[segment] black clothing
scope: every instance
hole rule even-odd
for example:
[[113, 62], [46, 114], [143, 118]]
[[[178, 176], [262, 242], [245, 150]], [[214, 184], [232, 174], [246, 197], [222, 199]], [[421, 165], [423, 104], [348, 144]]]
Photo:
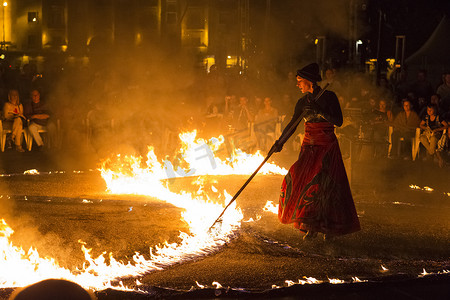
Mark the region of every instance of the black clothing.
[[31, 119], [32, 114], [33, 115], [40, 114], [46, 114], [50, 116], [51, 115], [49, 110], [46, 105], [42, 100], [37, 103], [32, 102], [25, 105], [24, 110], [24, 116], [28, 119], [37, 124], [42, 126], [46, 126], [48, 122], [48, 119]]
[[326, 90], [319, 99], [314, 102], [314, 99], [321, 90], [318, 86], [314, 89], [313, 94], [309, 93], [298, 100], [297, 105], [296, 103], [294, 114], [291, 120], [284, 130], [281, 136], [283, 141], [287, 141], [291, 135], [295, 132], [295, 129], [290, 132], [287, 137], [287, 132], [289, 129], [301, 115], [305, 110], [307, 111], [304, 117], [306, 122], [314, 123], [327, 121], [338, 127], [342, 125], [343, 121], [342, 111], [341, 110], [339, 100], [334, 92]]

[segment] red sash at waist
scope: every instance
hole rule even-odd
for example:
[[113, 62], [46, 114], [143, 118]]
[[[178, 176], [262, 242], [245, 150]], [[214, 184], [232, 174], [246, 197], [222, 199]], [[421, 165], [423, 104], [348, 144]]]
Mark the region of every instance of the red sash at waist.
[[334, 125], [328, 122], [314, 122], [316, 123], [305, 122], [305, 136], [302, 144], [311, 145], [327, 145], [337, 140], [334, 131]]

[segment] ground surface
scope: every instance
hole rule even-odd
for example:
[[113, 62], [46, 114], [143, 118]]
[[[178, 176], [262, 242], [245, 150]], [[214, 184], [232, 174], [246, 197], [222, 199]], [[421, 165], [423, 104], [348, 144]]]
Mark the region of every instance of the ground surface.
[[[320, 235], [315, 241], [303, 242], [300, 233], [291, 226], [280, 224], [274, 214], [261, 211], [267, 200], [277, 201], [282, 176], [257, 176], [237, 200], [245, 215], [244, 219], [261, 215], [260, 221], [244, 223], [236, 238], [215, 253], [145, 275], [140, 280], [149, 291], [147, 295], [124, 293], [109, 290], [97, 293], [100, 299], [141, 299], [154, 297], [213, 298], [217, 296], [240, 297], [302, 297], [306, 299], [352, 298], [356, 299], [394, 296], [401, 299], [430, 299], [450, 296], [448, 274], [417, 279], [424, 269], [430, 273], [450, 269], [450, 200], [449, 168], [440, 169], [422, 162], [382, 160], [376, 161], [362, 160], [351, 165], [352, 191], [362, 228], [360, 232], [339, 238], [331, 242], [324, 242]], [[179, 230], [188, 230], [179, 217], [182, 210], [149, 197], [111, 195], [105, 191], [105, 184], [96, 168], [96, 161], [65, 153], [53, 154], [33, 152], [20, 154], [11, 151], [0, 154], [2, 159], [1, 173], [10, 175], [0, 177], [1, 215], [15, 231], [11, 241], [26, 248], [35, 246], [41, 255], [54, 257], [64, 267], [78, 266], [84, 261], [79, 240], [84, 241], [96, 256], [104, 251], [112, 252], [115, 258], [127, 260], [137, 251], [145, 255], [150, 247], [165, 241], [177, 242]], [[310, 277], [325, 281], [336, 278], [350, 282], [354, 276], [370, 282], [357, 284], [301, 286], [271, 290], [272, 285], [286, 287], [286, 280], [296, 281]], [[246, 181], [246, 176], [218, 176], [216, 187], [232, 194]], [[280, 164], [287, 167], [295, 161], [295, 154], [287, 152], [274, 157]], [[178, 179], [173, 185], [174, 190], [189, 189], [192, 179]], [[433, 192], [410, 189], [410, 184], [435, 188]], [[22, 175], [23, 171], [36, 168], [43, 174], [35, 176]], [[213, 290], [212, 285], [214, 281], [232, 289]], [[199, 291], [196, 281], [211, 288]], [[0, 297], [7, 297], [11, 290], [5, 289], [0, 293]], [[47, 171], [66, 171], [48, 175]], [[187, 293], [194, 286], [195, 290]]]

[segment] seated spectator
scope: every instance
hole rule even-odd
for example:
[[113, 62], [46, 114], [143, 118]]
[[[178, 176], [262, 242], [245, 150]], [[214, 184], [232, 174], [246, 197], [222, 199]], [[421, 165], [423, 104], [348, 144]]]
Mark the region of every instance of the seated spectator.
[[239, 106], [238, 101], [235, 95], [233, 94], [229, 94], [225, 96], [224, 121], [229, 128], [230, 132], [235, 130], [234, 123], [235, 123], [234, 118], [236, 114], [236, 110], [237, 112], [239, 110]]
[[435, 93], [431, 95], [430, 99], [430, 103], [435, 105], [437, 108], [437, 114], [443, 116], [444, 116], [446, 112], [441, 106], [441, 98], [439, 94]]
[[365, 123], [363, 119], [362, 110], [359, 108], [344, 108], [342, 112], [343, 112], [343, 122], [342, 127], [336, 128], [336, 132], [345, 136], [350, 139], [356, 138], [359, 133], [358, 131], [361, 129], [361, 125]]
[[450, 72], [446, 72], [444, 76], [444, 81], [437, 89], [436, 93], [441, 97], [441, 101], [440, 105], [442, 109], [446, 111], [450, 110]]
[[274, 142], [277, 137], [274, 136], [276, 124], [278, 120], [278, 110], [273, 107], [271, 98], [267, 97], [264, 100], [264, 108], [259, 110], [255, 118], [256, 123], [254, 129], [257, 136], [258, 143], [261, 150], [267, 151], [269, 146], [272, 146], [267, 143]]
[[383, 119], [386, 120], [391, 123], [394, 119], [392, 111], [388, 109], [387, 105], [387, 101], [383, 99], [381, 99], [380, 98], [378, 107], [377, 112], [382, 114], [383, 115]]
[[393, 121], [393, 116], [392, 111], [388, 110], [386, 100], [382, 99], [379, 102], [378, 109], [373, 112], [372, 127], [373, 125], [373, 140], [376, 144], [375, 145], [375, 152], [374, 156], [378, 156], [385, 157], [387, 152], [386, 142], [388, 141], [388, 130], [389, 126]]
[[360, 101], [358, 97], [354, 96], [349, 99], [351, 100], [347, 102], [345, 106], [345, 108], [355, 108], [362, 109], [364, 105], [363, 101]]
[[253, 99], [252, 103], [250, 103], [251, 108], [252, 106], [253, 111], [258, 112], [262, 109], [264, 108], [264, 106], [263, 99], [259, 96], [255, 96]]
[[420, 98], [417, 99], [417, 106], [415, 110], [418, 114], [421, 119], [425, 116], [428, 102], [425, 98], [420, 97]]
[[433, 88], [431, 83], [427, 80], [427, 74], [426, 70], [423, 70], [423, 69], [418, 71], [416, 81], [412, 83], [411, 88], [411, 89], [418, 98], [423, 98], [427, 100], [430, 98], [433, 92]]
[[407, 94], [407, 99], [410, 101], [412, 109], [418, 114], [420, 113], [420, 105], [424, 106], [427, 104], [425, 103], [419, 104], [419, 100], [415, 94], [411, 91], [410, 90]]
[[370, 97], [369, 95], [367, 102], [363, 103], [363, 105], [361, 109], [362, 121], [360, 125], [360, 133], [359, 131], [360, 138], [364, 138], [367, 139], [372, 137], [372, 132], [373, 128], [372, 127], [373, 119], [377, 116], [373, 113], [376, 111], [377, 107], [377, 101], [373, 95], [373, 93]]
[[[427, 114], [420, 123], [420, 127], [423, 131], [420, 137], [420, 142], [423, 144], [427, 151], [427, 155], [423, 160], [429, 159], [435, 155], [436, 151], [437, 145], [442, 135], [442, 132], [449, 126], [445, 120], [440, 119], [440, 116], [436, 114], [438, 108], [434, 105], [430, 104], [427, 107]], [[442, 168], [443, 160], [438, 156], [437, 157], [440, 165]]]
[[206, 117], [210, 116], [214, 117], [218, 115], [220, 110], [220, 106], [217, 102], [213, 96], [210, 96], [206, 97], [206, 108], [204, 113]]
[[[436, 115], [440, 115], [442, 118], [445, 114], [445, 113], [440, 107], [440, 98], [439, 94], [435, 94], [432, 94], [430, 98], [429, 104], [432, 104], [436, 106], [437, 110]], [[426, 104], [421, 110], [419, 114], [419, 116], [422, 120], [427, 114], [427, 109], [428, 105]]]
[[289, 120], [296, 103], [289, 94], [283, 94], [281, 99], [281, 103], [277, 106], [278, 110], [280, 116], [285, 116], [284, 119], [285, 121], [287, 118], [287, 122]]
[[[398, 114], [395, 118], [393, 126], [394, 126], [392, 138], [392, 148], [390, 156], [395, 158], [398, 154], [403, 155], [406, 160], [405, 150], [402, 149], [403, 144], [407, 147], [411, 148], [411, 139], [415, 137], [415, 132], [421, 121], [417, 113], [414, 110], [413, 112], [411, 102], [407, 99], [403, 99], [403, 111]], [[400, 144], [400, 138], [403, 138], [404, 143]]]
[[234, 120], [235, 126], [234, 126], [237, 130], [241, 130], [247, 128], [249, 123], [254, 121], [254, 113], [250, 107], [248, 103], [248, 98], [242, 95], [239, 99], [239, 104], [238, 109], [239, 110], [235, 111]]
[[204, 117], [204, 133], [210, 136], [217, 135], [222, 133], [222, 127], [223, 115], [220, 109], [220, 105], [217, 103], [213, 97], [209, 96], [206, 100], [207, 101], [206, 106], [206, 111]]
[[36, 89], [31, 90], [31, 102], [25, 105], [24, 112], [25, 116], [29, 122], [28, 129], [37, 145], [39, 150], [42, 150], [44, 145], [43, 141], [39, 133], [39, 130], [45, 129], [48, 131], [49, 139], [55, 142], [55, 136], [56, 128], [54, 124], [49, 121], [51, 114], [46, 104], [41, 99], [40, 92]]
[[436, 155], [438, 159], [439, 167], [443, 167], [445, 163], [450, 164], [450, 132], [449, 128], [450, 122], [450, 118], [446, 118], [448, 119], [445, 119], [447, 123], [447, 131], [445, 135], [443, 134], [438, 142], [437, 148], [436, 151]]
[[369, 97], [368, 102], [363, 104], [362, 111], [363, 115], [365, 115], [365, 117], [369, 118], [372, 113], [376, 111], [378, 107], [377, 105], [377, 101], [373, 95]]
[[23, 125], [25, 118], [23, 114], [23, 107], [19, 100], [19, 94], [17, 89], [11, 89], [8, 94], [8, 102], [5, 103], [3, 107], [3, 118], [4, 120], [3, 125], [3, 129], [8, 129], [12, 130], [11, 138], [15, 145], [16, 151], [21, 152], [25, 152], [21, 145], [22, 141]]
[[340, 82], [336, 79], [336, 69], [332, 68], [328, 68], [325, 72], [325, 78], [319, 83], [322, 88], [329, 84], [327, 88], [327, 89], [332, 91], [336, 93], [337, 95], [341, 95], [342, 93], [342, 86]]

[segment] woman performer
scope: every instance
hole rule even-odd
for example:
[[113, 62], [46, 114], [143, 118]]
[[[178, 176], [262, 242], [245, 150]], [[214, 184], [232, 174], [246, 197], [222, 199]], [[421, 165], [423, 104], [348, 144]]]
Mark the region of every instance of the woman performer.
[[274, 145], [274, 151], [278, 152], [282, 150], [283, 145], [296, 129], [289, 130], [291, 126], [297, 127], [296, 120], [304, 114], [305, 124], [305, 134], [298, 159], [292, 166], [283, 181], [279, 204], [278, 218], [283, 224], [293, 223], [296, 228], [305, 233], [303, 240], [309, 240], [316, 237], [318, 232], [324, 233], [324, 240], [328, 240], [336, 236], [352, 233], [360, 230], [360, 225], [354, 204], [337, 139], [334, 133], [334, 126], [341, 126], [343, 122], [342, 114], [339, 102], [335, 93], [330, 91], [324, 91], [322, 95], [315, 99], [322, 89], [316, 83], [322, 80], [319, 71], [319, 67], [315, 62], [297, 71], [297, 85], [306, 95], [298, 100], [292, 119]]

